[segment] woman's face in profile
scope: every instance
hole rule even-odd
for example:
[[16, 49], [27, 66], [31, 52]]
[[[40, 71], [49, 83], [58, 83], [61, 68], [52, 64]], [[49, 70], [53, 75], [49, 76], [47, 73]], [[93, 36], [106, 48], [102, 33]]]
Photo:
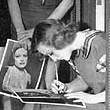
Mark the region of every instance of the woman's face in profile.
[[66, 61], [70, 60], [71, 55], [72, 51], [70, 49], [68, 45], [66, 48], [59, 50], [56, 49], [49, 46], [44, 45], [40, 44], [37, 49], [39, 52], [50, 57], [53, 61], [62, 60], [66, 60]]
[[28, 54], [27, 50], [23, 48], [18, 48], [20, 49], [16, 50], [14, 57], [15, 65], [19, 68], [24, 68], [27, 64], [28, 58]]

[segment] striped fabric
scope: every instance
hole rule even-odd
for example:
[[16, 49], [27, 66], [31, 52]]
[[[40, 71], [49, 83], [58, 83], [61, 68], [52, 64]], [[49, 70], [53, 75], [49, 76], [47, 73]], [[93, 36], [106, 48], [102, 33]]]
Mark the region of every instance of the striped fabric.
[[100, 31], [92, 30], [94, 31], [90, 31], [89, 35], [88, 32], [86, 36], [87, 36], [87, 37], [84, 43], [83, 50], [83, 57], [86, 58], [88, 57], [90, 50], [90, 46], [91, 48], [92, 41], [96, 36], [97, 35], [102, 32]]

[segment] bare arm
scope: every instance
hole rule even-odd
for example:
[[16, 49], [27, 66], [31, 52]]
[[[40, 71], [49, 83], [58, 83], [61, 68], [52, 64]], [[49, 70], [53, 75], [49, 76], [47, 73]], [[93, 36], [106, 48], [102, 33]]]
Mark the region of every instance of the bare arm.
[[12, 20], [13, 23], [15, 27], [17, 32], [22, 31], [20, 30], [24, 30], [24, 26], [22, 21], [20, 9], [19, 5], [18, 0], [8, 0], [8, 4], [10, 13]]
[[87, 83], [84, 81], [82, 77], [78, 77], [72, 81], [71, 82], [66, 84], [68, 88], [66, 92], [71, 93], [72, 92], [85, 91], [88, 87]]
[[[18, 0], [8, 0], [8, 4], [11, 16], [12, 20], [17, 32], [22, 31], [20, 30], [24, 30], [24, 28], [21, 15], [20, 9], [19, 5]], [[49, 20], [51, 18], [56, 19], [60, 19], [66, 14], [68, 10], [72, 7], [74, 0], [62, 0], [62, 1], [58, 6], [48, 18]]]
[[54, 80], [51, 85], [51, 89], [55, 94], [62, 93], [72, 93], [76, 92], [83, 91], [87, 90], [88, 86], [86, 82], [84, 81], [82, 77], [78, 76], [78, 77], [69, 83], [63, 84], [65, 83], [59, 82], [61, 81]]
[[[25, 40], [32, 37], [32, 36], [34, 29], [34, 28], [29, 30], [25, 30], [24, 27], [22, 20], [20, 9], [19, 5], [18, 0], [8, 0], [8, 4], [10, 12], [11, 17], [14, 25], [16, 29], [18, 37], [18, 40]], [[48, 18], [49, 19], [61, 19], [67, 12], [72, 6], [74, 2], [74, 0], [62, 0], [62, 1], [58, 6]]]
[[48, 18], [49, 19], [53, 19], [51, 18], [56, 19], [61, 19], [67, 12], [72, 6], [74, 2], [74, 0], [62, 0], [62, 1], [58, 6]]
[[104, 90], [103, 92], [96, 94], [95, 94], [94, 98], [95, 96], [95, 100], [97, 100], [99, 102], [105, 102], [106, 96], [106, 92]]
[[[53, 61], [49, 58], [47, 66], [45, 80], [46, 84], [46, 88], [49, 89], [51, 88], [51, 84], [55, 78], [55, 74], [56, 70], [55, 69], [55, 65]], [[57, 67], [59, 67], [59, 62], [57, 62]]]
[[80, 91], [81, 92], [76, 92], [65, 94], [65, 96], [69, 99], [73, 98], [77, 98], [79, 99], [75, 101], [78, 102], [78, 100], [83, 100], [85, 103], [94, 104], [102, 102], [105, 102], [106, 96], [106, 95], [105, 91], [104, 91], [100, 93], [95, 94], [91, 94]]

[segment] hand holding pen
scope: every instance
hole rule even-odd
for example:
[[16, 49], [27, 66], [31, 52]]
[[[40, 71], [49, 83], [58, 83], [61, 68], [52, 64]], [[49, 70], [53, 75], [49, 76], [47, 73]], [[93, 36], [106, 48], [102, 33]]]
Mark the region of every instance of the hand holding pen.
[[58, 71], [56, 63], [55, 62], [55, 66], [56, 74], [55, 72], [56, 76], [56, 81], [55, 79], [51, 85], [52, 92], [54, 92], [56, 94], [60, 94], [65, 92], [67, 88], [67, 86], [63, 83], [59, 81], [58, 75]]
[[51, 89], [53, 93], [54, 92], [56, 94], [61, 94], [65, 93], [67, 89], [67, 85], [66, 85], [63, 83], [59, 81], [56, 80], [55, 79], [51, 85]]

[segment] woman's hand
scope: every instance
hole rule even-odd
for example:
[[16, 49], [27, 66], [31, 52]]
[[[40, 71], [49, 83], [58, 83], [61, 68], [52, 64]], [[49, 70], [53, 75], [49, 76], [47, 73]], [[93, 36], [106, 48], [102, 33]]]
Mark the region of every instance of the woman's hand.
[[24, 30], [17, 32], [17, 37], [18, 39], [16, 40], [22, 40], [23, 41], [27, 39], [32, 38], [33, 33], [34, 29], [33, 27], [32, 29], [26, 30]]
[[51, 88], [52, 92], [56, 93], [54, 94], [65, 93], [66, 89], [67, 91], [67, 86], [63, 83], [59, 81], [56, 80], [55, 79], [51, 85]]
[[67, 97], [67, 99], [75, 98], [79, 99], [74, 101], [75, 102], [77, 102], [82, 101], [86, 103], [93, 104], [94, 104], [98, 103], [103, 102], [103, 98], [101, 101], [100, 97], [102, 96], [95, 94], [97, 95], [91, 94], [90, 94], [83, 92], [74, 92], [76, 93], [71, 93], [65, 94], [65, 97]]
[[31, 48], [31, 40], [29, 39], [24, 39], [26, 40], [21, 41], [23, 40], [17, 41], [21, 44], [25, 44], [26, 48], [25, 46], [26, 50], [28, 48], [29, 51]]
[[31, 30], [27, 30], [19, 31], [17, 34], [18, 39], [19, 43], [23, 43], [29, 46], [28, 47], [29, 51], [31, 48], [31, 42], [30, 38], [32, 38], [32, 36], [34, 29], [29, 29]]

